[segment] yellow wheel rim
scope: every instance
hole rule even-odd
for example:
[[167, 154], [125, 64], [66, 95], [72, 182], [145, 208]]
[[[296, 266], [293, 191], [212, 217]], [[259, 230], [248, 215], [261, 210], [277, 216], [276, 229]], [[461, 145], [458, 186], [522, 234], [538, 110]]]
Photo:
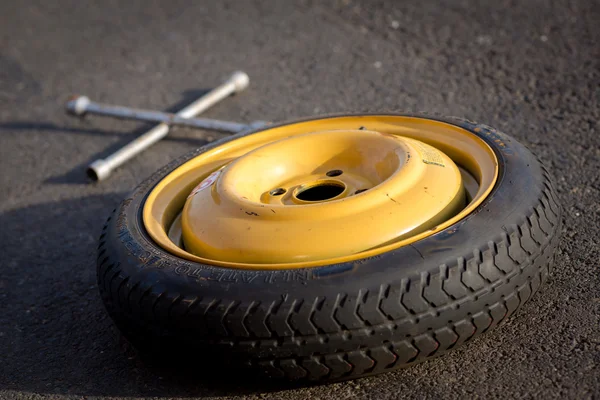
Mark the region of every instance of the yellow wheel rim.
[[498, 164], [494, 152], [481, 138], [457, 126], [423, 118], [386, 115], [323, 118], [273, 127], [222, 144], [186, 162], [162, 179], [147, 197], [143, 210], [143, 222], [148, 233], [159, 246], [173, 254], [192, 261], [240, 269], [288, 269], [333, 264], [377, 255], [414, 242], [449, 227], [472, 212], [492, 190], [498, 175]]

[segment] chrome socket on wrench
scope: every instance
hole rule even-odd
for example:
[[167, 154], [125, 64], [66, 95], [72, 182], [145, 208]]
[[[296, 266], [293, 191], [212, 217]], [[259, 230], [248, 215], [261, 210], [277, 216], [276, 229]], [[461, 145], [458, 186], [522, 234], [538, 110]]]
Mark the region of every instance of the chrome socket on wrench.
[[[128, 144], [107, 157], [103, 159], [96, 160], [89, 165], [87, 171], [88, 175], [92, 180], [99, 181], [106, 179], [114, 169], [127, 161], [166, 136], [169, 131], [169, 124], [163, 122], [143, 134]], [[249, 85], [249, 78], [247, 74], [243, 72], [235, 72], [228, 80], [175, 114], [178, 118], [185, 119], [191, 118], [209, 108], [232, 94], [243, 91]], [[88, 108], [93, 104], [87, 97], [80, 97], [71, 102], [67, 103], [67, 110], [72, 113], [78, 115], [83, 115], [87, 111], [93, 112]], [[224, 121], [217, 121], [228, 124], [243, 125]]]

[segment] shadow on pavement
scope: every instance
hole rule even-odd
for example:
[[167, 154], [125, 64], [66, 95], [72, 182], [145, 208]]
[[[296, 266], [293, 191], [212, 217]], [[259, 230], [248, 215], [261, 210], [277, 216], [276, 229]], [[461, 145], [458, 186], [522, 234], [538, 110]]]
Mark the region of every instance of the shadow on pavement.
[[96, 285], [96, 256], [97, 238], [106, 217], [125, 195], [114, 193], [103, 196], [92, 196], [40, 204], [7, 211], [0, 215], [0, 253], [2, 254], [0, 284], [4, 307], [0, 317], [0, 345], [2, 356], [0, 367], [0, 390], [12, 390], [43, 394], [69, 394], [85, 396], [196, 396], [200, 397], [240, 394], [278, 390], [274, 383], [256, 379], [245, 372], [238, 373], [230, 370], [214, 369], [212, 359], [199, 359], [193, 364], [164, 363], [156, 365], [141, 359], [121, 337], [104, 309]]

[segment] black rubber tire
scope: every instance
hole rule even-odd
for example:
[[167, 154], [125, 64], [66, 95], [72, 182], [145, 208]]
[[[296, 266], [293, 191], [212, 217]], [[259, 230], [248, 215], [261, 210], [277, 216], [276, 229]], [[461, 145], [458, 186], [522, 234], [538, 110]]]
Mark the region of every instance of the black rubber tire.
[[146, 196], [163, 177], [182, 163], [207, 150], [240, 136], [233, 136], [194, 151], [161, 169], [143, 183], [112, 213], [100, 237], [97, 274], [101, 295], [110, 315], [128, 339], [146, 351], [165, 351], [193, 356], [204, 351], [217, 352], [218, 358], [250, 366], [271, 376], [322, 381], [352, 378], [396, 369], [440, 354], [494, 327], [509, 317], [538, 290], [551, 271], [561, 226], [561, 210], [547, 170], [525, 147], [510, 137], [492, 128], [465, 120], [411, 114], [457, 125], [484, 139], [495, 151], [499, 160], [500, 176], [494, 191], [475, 212], [450, 228], [415, 243], [378, 256], [353, 262], [298, 270], [258, 271], [227, 269], [183, 260], [164, 251], [149, 238], [141, 221], [141, 212]]

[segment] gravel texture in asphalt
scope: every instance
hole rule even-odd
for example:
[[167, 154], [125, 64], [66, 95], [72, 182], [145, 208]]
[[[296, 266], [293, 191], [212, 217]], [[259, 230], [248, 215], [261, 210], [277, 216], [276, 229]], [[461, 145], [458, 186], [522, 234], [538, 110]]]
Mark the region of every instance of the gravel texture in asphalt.
[[[600, 398], [600, 134], [600, 2], [587, 0], [475, 1], [254, 2], [123, 1], [0, 2], [0, 372], [0, 398], [163, 397], [313, 399], [473, 398]], [[169, 137], [115, 172], [110, 180], [92, 185], [85, 176], [85, 165], [119, 148], [149, 127], [144, 124], [91, 117], [81, 120], [64, 115], [63, 103], [70, 94], [86, 94], [97, 101], [174, 111], [239, 68], [251, 75], [250, 88], [208, 111], [204, 116], [239, 121], [266, 120], [279, 121], [324, 113], [416, 110], [466, 117], [501, 129], [525, 144], [552, 170], [564, 209], [565, 224], [554, 273], [540, 293], [504, 325], [441, 357], [404, 370], [349, 382], [301, 388], [287, 388], [221, 372], [211, 375], [198, 366], [183, 372], [169, 366], [148, 366], [121, 341], [104, 309], [96, 288], [95, 261], [97, 238], [106, 217], [131, 188], [174, 157], [221, 136], [216, 133], [176, 128]]]

